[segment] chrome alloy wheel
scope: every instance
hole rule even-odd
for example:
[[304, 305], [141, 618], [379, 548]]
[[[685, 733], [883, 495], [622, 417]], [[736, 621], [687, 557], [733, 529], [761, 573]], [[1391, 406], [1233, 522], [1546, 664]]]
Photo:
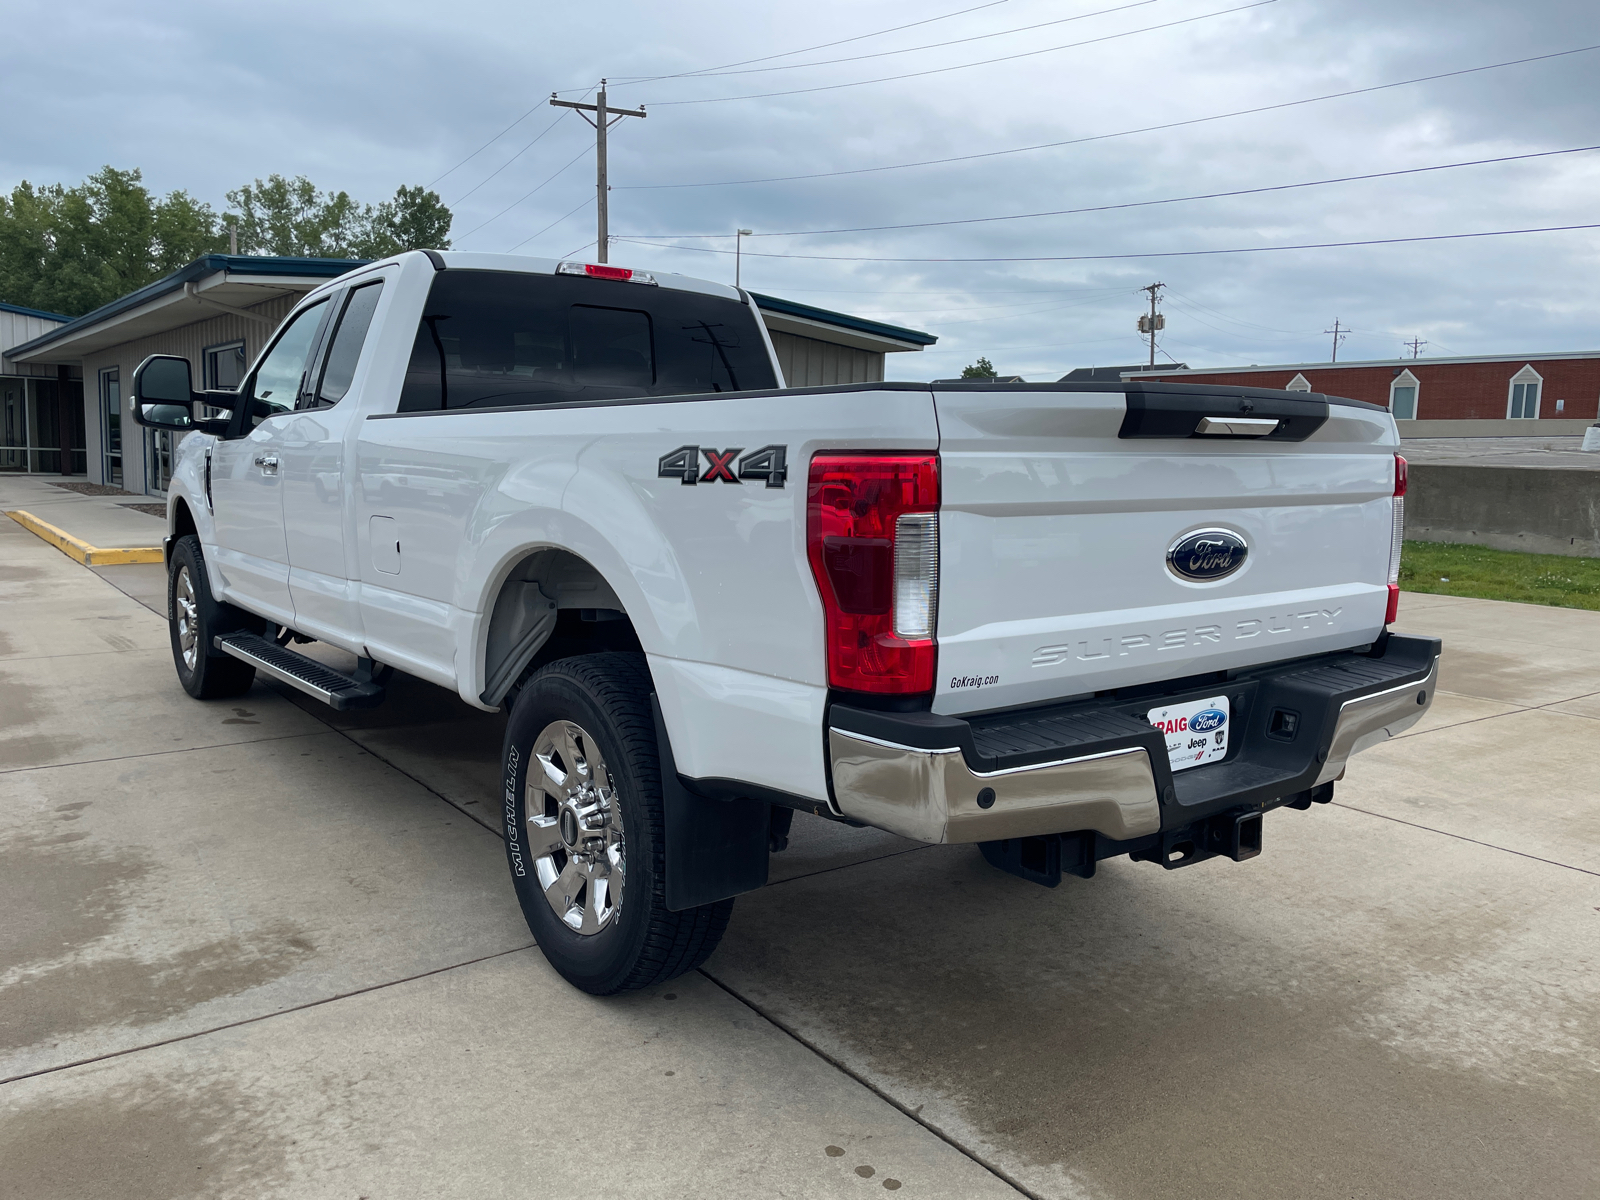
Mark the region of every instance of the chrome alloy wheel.
[[533, 756], [541, 770], [529, 770], [526, 787], [527, 841], [541, 890], [557, 917], [579, 935], [596, 935], [615, 919], [622, 905], [625, 877], [625, 840], [620, 803], [596, 742], [581, 726], [567, 720], [549, 723], [534, 741]]
[[179, 567], [174, 593], [179, 645], [185, 668], [192, 672], [195, 668], [199, 657], [197, 603], [192, 579], [187, 564]]

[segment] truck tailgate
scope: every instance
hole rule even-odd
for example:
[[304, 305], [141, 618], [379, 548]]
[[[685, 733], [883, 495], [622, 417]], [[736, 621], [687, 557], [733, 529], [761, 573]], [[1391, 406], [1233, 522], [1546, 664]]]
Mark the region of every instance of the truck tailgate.
[[[1372, 642], [1383, 629], [1391, 545], [1396, 433], [1387, 412], [1310, 396], [1293, 404], [1328, 416], [1305, 440], [1148, 434], [1168, 426], [1145, 424], [1143, 436], [1129, 436], [1126, 393], [1049, 385], [935, 388], [941, 443], [941, 509], [936, 712], [955, 714], [1028, 704], [1349, 648]], [[1232, 533], [1246, 545], [1243, 565], [1215, 579], [1185, 579], [1168, 567], [1168, 551], [1190, 534], [1211, 529]], [[1220, 415], [1239, 414], [1251, 400], [1244, 390], [1145, 387], [1131, 404], [1215, 404]]]

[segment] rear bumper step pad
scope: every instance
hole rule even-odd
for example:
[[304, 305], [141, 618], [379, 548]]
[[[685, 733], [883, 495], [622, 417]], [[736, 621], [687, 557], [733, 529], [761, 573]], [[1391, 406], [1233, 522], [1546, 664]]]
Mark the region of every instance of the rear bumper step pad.
[[252, 633], [236, 633], [214, 637], [213, 641], [216, 649], [256, 667], [258, 671], [283, 682], [323, 702], [336, 710], [371, 707], [383, 701], [385, 690], [380, 684], [358, 680], [311, 658]]

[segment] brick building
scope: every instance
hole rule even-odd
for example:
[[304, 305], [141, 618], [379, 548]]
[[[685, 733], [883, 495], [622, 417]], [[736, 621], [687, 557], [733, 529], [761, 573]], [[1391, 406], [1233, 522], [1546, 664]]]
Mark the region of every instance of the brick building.
[[1240, 385], [1319, 392], [1388, 406], [1400, 420], [1527, 419], [1596, 420], [1600, 409], [1600, 352], [1428, 358], [1342, 363], [1320, 363], [1191, 370], [1124, 370], [1123, 379]]

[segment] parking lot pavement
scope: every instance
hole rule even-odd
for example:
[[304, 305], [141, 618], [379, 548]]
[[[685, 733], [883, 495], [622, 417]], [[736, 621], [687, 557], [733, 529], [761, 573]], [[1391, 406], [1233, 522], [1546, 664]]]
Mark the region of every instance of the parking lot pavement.
[[527, 944], [489, 812], [503, 718], [404, 678], [382, 709], [342, 715], [260, 683], [242, 701], [203, 706], [182, 696], [167, 657], [159, 567], [84, 569], [6, 521], [0, 530], [0, 913], [0, 1118], [0, 1179], [26, 1197], [720, 1195], [1141, 1196], [1580, 1197], [1600, 1192], [1600, 779], [1591, 749], [1600, 730], [1600, 614], [1407, 595], [1402, 626], [1447, 638], [1443, 688], [1425, 724], [1354, 761], [1333, 805], [1269, 816], [1262, 857], [1171, 872], [1121, 859], [1048, 891], [991, 870], [972, 847], [926, 847], [802, 817], [767, 889], [739, 900], [727, 939], [703, 971], [646, 994], [600, 1001], [566, 987]]

